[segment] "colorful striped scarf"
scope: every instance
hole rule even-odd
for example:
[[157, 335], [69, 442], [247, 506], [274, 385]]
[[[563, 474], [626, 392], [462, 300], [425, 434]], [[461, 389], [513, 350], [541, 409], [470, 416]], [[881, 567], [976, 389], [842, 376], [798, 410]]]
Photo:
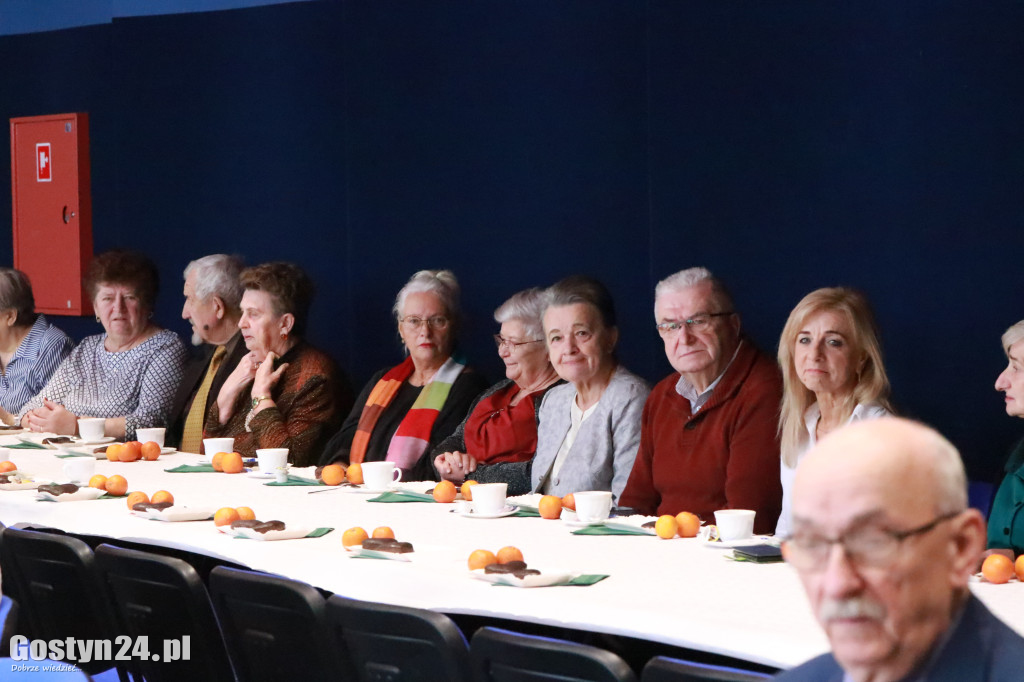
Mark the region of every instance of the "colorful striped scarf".
[[[407, 470], [413, 467], [428, 447], [432, 427], [447, 399], [452, 385], [466, 365], [451, 356], [424, 386], [416, 400], [398, 427], [389, 445], [386, 460], [395, 463], [397, 467]], [[403, 383], [413, 374], [414, 366], [411, 358], [407, 358], [404, 362], [388, 371], [377, 383], [370, 393], [360, 417], [350, 451], [349, 463], [360, 463], [364, 460], [371, 433], [381, 415], [390, 403]]]

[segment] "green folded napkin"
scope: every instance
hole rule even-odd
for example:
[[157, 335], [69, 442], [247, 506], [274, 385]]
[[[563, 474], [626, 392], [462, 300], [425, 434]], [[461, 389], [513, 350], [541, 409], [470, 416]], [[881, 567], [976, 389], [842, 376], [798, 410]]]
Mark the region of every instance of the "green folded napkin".
[[211, 464], [199, 464], [197, 465], [181, 465], [171, 468], [165, 470], [165, 472], [176, 473], [215, 473], [215, 470]]
[[263, 484], [267, 486], [321, 486], [326, 485], [321, 481], [319, 481], [314, 478], [310, 478], [289, 474], [286, 482], [280, 483], [273, 480]]
[[635, 530], [628, 530], [624, 528], [611, 528], [600, 524], [595, 526], [586, 526], [572, 532], [575, 535], [637, 535], [650, 536], [650, 533], [644, 531], [639, 529]]
[[518, 510], [510, 516], [517, 517], [540, 517], [539, 511], [536, 508], [528, 506], [520, 506]]
[[95, 456], [89, 453], [73, 452], [66, 451], [62, 453], [53, 455], [58, 458], [88, 457], [93, 458]]
[[19, 443], [3, 446], [9, 449], [42, 449], [44, 450], [48, 448], [40, 444], [29, 442], [19, 442]]
[[125, 495], [115, 496], [108, 493], [105, 493], [96, 499], [102, 500], [105, 499], [125, 499], [127, 496], [127, 492]]
[[389, 491], [368, 500], [370, 502], [435, 502], [432, 495], [428, 494], [402, 490], [403, 491]]

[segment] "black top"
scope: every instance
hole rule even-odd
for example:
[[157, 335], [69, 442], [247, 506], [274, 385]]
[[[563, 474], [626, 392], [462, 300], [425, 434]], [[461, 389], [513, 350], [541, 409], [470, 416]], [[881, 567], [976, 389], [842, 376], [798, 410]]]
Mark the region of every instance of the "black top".
[[[423, 455], [412, 470], [403, 472], [403, 479], [414, 480], [436, 480], [431, 460], [431, 452], [437, 444], [449, 436], [463, 420], [475, 398], [488, 386], [483, 377], [468, 365], [457, 377], [450, 390], [448, 397], [433, 426], [429, 443]], [[393, 435], [423, 389], [406, 381], [401, 386], [388, 406], [380, 416], [371, 433], [364, 461], [380, 461], [385, 459]], [[337, 462], [347, 463], [351, 446], [361, 414], [370, 393], [389, 368], [377, 372], [362, 389], [352, 410], [337, 433], [329, 441], [320, 460], [320, 466]]]

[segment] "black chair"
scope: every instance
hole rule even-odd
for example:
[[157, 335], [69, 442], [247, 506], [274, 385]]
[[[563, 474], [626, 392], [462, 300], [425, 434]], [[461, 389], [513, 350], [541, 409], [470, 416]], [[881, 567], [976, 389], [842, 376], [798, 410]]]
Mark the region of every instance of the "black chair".
[[[100, 576], [115, 599], [118, 633], [133, 637], [148, 636], [151, 652], [159, 655], [161, 660], [140, 661], [138, 665], [147, 682], [176, 682], [180, 680], [220, 682], [234, 679], [226, 648], [207, 592], [198, 574], [191, 565], [180, 559], [103, 544], [94, 551]], [[189, 637], [187, 661], [183, 656], [185, 635]], [[179, 641], [177, 652], [163, 642]], [[178, 659], [165, 660], [166, 654], [176, 654]]]
[[237, 678], [243, 682], [254, 680], [314, 680], [345, 679], [345, 663], [328, 634], [325, 612], [325, 600], [317, 590], [307, 584], [277, 576], [219, 566], [210, 571], [210, 593]]
[[450, 618], [442, 614], [427, 610], [355, 600], [336, 595], [327, 599], [327, 619], [339, 648], [346, 651], [359, 680], [366, 682], [385, 680], [396, 682], [458, 682], [468, 679], [468, 646], [462, 633]]
[[642, 682], [756, 682], [762, 680], [771, 679], [772, 675], [721, 666], [691, 662], [662, 656], [658, 656], [651, 659], [644, 667], [641, 678]]
[[[83, 541], [67, 536], [5, 527], [0, 545], [0, 556], [4, 577], [14, 584], [23, 616], [33, 637], [48, 640], [72, 638], [84, 640], [106, 639], [112, 641], [112, 654], [116, 653], [114, 617], [103, 585], [96, 571], [93, 552]], [[104, 660], [93, 660], [87, 663], [68, 661], [92, 676], [115, 667], [112, 655]], [[127, 682], [130, 662], [118, 662], [117, 671], [119, 679]]]
[[627, 664], [617, 655], [599, 648], [566, 641], [516, 633], [492, 627], [482, 627], [473, 636], [470, 647], [470, 671], [476, 682], [636, 682], [636, 677]]

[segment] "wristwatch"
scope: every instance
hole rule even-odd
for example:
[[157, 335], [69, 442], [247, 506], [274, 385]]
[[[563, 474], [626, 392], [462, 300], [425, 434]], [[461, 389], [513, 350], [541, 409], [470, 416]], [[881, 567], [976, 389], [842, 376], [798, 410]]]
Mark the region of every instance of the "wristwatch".
[[272, 396], [268, 395], [260, 395], [262, 396], [253, 397], [251, 404], [251, 409], [255, 409], [262, 401], [267, 400], [272, 400]]

